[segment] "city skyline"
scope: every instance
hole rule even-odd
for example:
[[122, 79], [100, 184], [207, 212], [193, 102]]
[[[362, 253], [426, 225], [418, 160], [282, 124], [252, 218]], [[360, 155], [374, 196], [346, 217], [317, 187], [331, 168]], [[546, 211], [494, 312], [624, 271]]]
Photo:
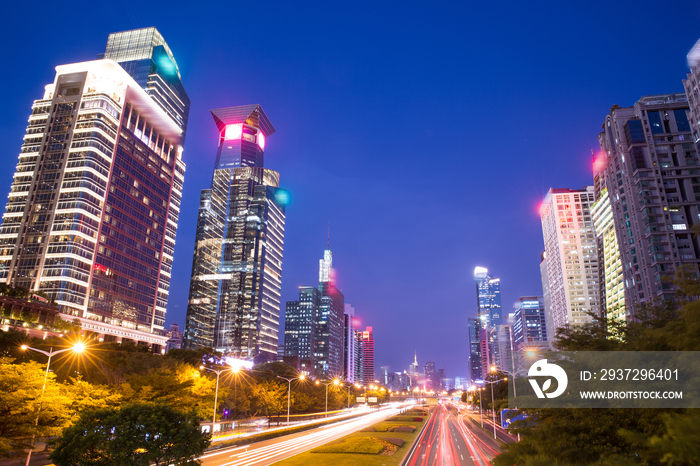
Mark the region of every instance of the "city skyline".
[[[409, 363], [414, 343], [400, 343], [399, 337], [415, 340], [419, 335], [429, 342], [417, 349], [428, 360], [444, 361], [439, 354], [460, 354], [444, 363], [449, 374], [467, 374], [464, 351], [454, 345], [451, 330], [421, 327], [427, 309], [438, 308], [440, 315], [459, 323], [450, 327], [464, 332], [474, 298], [471, 271], [478, 264], [497, 272], [502, 281], [504, 310], [521, 295], [541, 295], [537, 263], [543, 246], [536, 207], [549, 187], [575, 187], [591, 184], [590, 156], [601, 122], [612, 104], [630, 106], [646, 94], [681, 92], [686, 70], [685, 57], [699, 35], [692, 27], [685, 34], [672, 29], [652, 47], [664, 53], [654, 70], [633, 81], [618, 69], [627, 70], [646, 53], [634, 51], [619, 65], [620, 57], [600, 53], [584, 55], [585, 65], [610, 67], [603, 80], [599, 75], [572, 82], [566, 81], [581, 65], [561, 56], [563, 63], [548, 69], [558, 80], [543, 75], [525, 70], [523, 99], [533, 106], [508, 107], [516, 115], [528, 110], [561, 120], [568, 116], [566, 127], [546, 128], [546, 135], [527, 142], [532, 131], [523, 125], [509, 131], [510, 150], [523, 156], [507, 158], [512, 165], [487, 206], [498, 206], [496, 213], [484, 213], [469, 200], [495, 181], [487, 176], [483, 183], [468, 172], [486, 173], [490, 164], [477, 160], [469, 170], [459, 160], [476, 158], [487, 149], [473, 135], [457, 136], [456, 130], [465, 120], [440, 126], [415, 125], [409, 118], [397, 118], [381, 127], [381, 136], [370, 135], [368, 128], [377, 122], [374, 116], [362, 120], [379, 94], [370, 94], [357, 105], [347, 101], [347, 87], [364, 79], [364, 65], [382, 66], [373, 55], [366, 62], [351, 54], [347, 60], [327, 53], [312, 65], [321, 82], [302, 73], [303, 80], [290, 73], [275, 74], [268, 60], [259, 57], [285, 52], [267, 40], [257, 52], [243, 52], [231, 62], [240, 71], [234, 80], [222, 70], [204, 77], [194, 66], [195, 60], [211, 60], [234, 49], [229, 42], [207, 49], [200, 44], [213, 38], [192, 39], [193, 34], [178, 34], [178, 26], [166, 26], [170, 17], [156, 18], [155, 11], [144, 9], [135, 21], [127, 16], [113, 17], [83, 33], [52, 32], [58, 49], [37, 46], [46, 36], [42, 32], [8, 53], [11, 60], [15, 53], [33, 54], [33, 61], [20, 71], [21, 86], [8, 99], [1, 137], [5, 173], [12, 173], [24, 130], [28, 106], [54, 74], [53, 65], [92, 60], [110, 32], [156, 25], [174, 50], [193, 104], [184, 159], [188, 164], [173, 272], [174, 276], [166, 323], [184, 324], [196, 211], [200, 192], [211, 178], [212, 131], [204, 109], [261, 101], [279, 129], [267, 166], [283, 174], [283, 184], [293, 194], [288, 216], [282, 301], [293, 299], [298, 286], [313, 282], [316, 256], [313, 252], [325, 243], [326, 221], [338, 226], [333, 248], [337, 259], [347, 265], [338, 279], [340, 288], [352, 293], [354, 306], [368, 317], [359, 327], [371, 325], [377, 335], [377, 365], [399, 370]], [[453, 251], [434, 260], [439, 250], [419, 251], [429, 230], [406, 219], [397, 224], [405, 231], [416, 229], [394, 244], [389, 225], [396, 225], [397, 215], [412, 220], [420, 210], [437, 204], [444, 194], [434, 191], [416, 193], [405, 188], [425, 175], [422, 152], [440, 140], [448, 164], [464, 171], [465, 178], [450, 188], [450, 203], [438, 213], [448, 215], [458, 212], [446, 229], [447, 237], [439, 243], [451, 245]], [[458, 95], [439, 94], [421, 77], [404, 85], [418, 106], [432, 98], [430, 109], [455, 117], [471, 104], [473, 116], [483, 106], [515, 99], [506, 79], [485, 90], [485, 94], [505, 85], [505, 95], [482, 99], [461, 88]], [[501, 216], [514, 217], [524, 238], [511, 246], [507, 234], [488, 228], [481, 234], [465, 232], [476, 219], [495, 226]], [[362, 230], [363, 213], [383, 197], [397, 210], [369, 236]], [[417, 260], [428, 260], [427, 269], [436, 273], [439, 302], [401, 290], [417, 288], [424, 274], [412, 265]], [[553, 97], [562, 91], [555, 86], [587, 86], [585, 110], [576, 92], [561, 109], [561, 95], [542, 104], [533, 104], [533, 94], [553, 89]], [[320, 109], [322, 118], [336, 121], [335, 126], [320, 121], [317, 140], [310, 143], [306, 133], [313, 106]], [[574, 25], [574, 30], [605, 31], [607, 21], [588, 15]], [[501, 74], [511, 65], [502, 41], [493, 66]], [[244, 77], [247, 63], [259, 64], [258, 81]], [[375, 150], [365, 154], [355, 150], [370, 136]], [[545, 49], [544, 57], [569, 53], [568, 49]], [[362, 173], [369, 162], [376, 163], [377, 173]], [[352, 189], [360, 180], [365, 191], [359, 197]], [[7, 193], [11, 182], [9, 174], [0, 182]], [[308, 101], [307, 108], [299, 107], [312, 92], [321, 95]], [[471, 132], [482, 124], [474, 117], [470, 117]], [[399, 129], [419, 136], [402, 140]], [[389, 93], [388, 104], [396, 104], [399, 95]], [[267, 20], [279, 26], [280, 17], [268, 15]], [[609, 14], [618, 19], [623, 13], [615, 7]], [[314, 221], [302, 211], [316, 210]], [[200, 89], [205, 81], [211, 90], [209, 95]], [[5, 87], [18, 78], [3, 77]], [[406, 251], [415, 249], [418, 253], [402, 259]], [[204, 50], [201, 57], [194, 57], [197, 46]], [[589, 103], [596, 89], [604, 89]], [[408, 151], [406, 146], [415, 144], [417, 151]], [[407, 323], [396, 321], [408, 313]], [[391, 110], [383, 103], [379, 113]], [[593, 30], [585, 21], [594, 18]], [[384, 188], [384, 173], [391, 173]], [[323, 189], [311, 186], [322, 180]], [[319, 107], [319, 99], [331, 102]], [[282, 95], [296, 92], [294, 99]], [[334, 126], [350, 127], [339, 132]], [[447, 64], [447, 56], [436, 59]], [[240, 32], [239, 42], [248, 31]], [[284, 86], [288, 81], [294, 92]]]

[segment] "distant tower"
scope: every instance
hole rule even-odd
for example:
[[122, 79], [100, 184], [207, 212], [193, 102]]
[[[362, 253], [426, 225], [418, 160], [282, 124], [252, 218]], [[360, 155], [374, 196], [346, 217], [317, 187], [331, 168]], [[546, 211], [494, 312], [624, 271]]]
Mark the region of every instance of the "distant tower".
[[344, 345], [344, 354], [343, 363], [344, 373], [343, 375], [346, 381], [350, 383], [354, 383], [356, 378], [355, 367], [356, 367], [357, 351], [356, 341], [354, 337], [355, 330], [353, 321], [355, 314], [355, 310], [350, 304], [346, 303], [344, 305], [344, 331], [343, 335]]
[[372, 327], [366, 327], [365, 331], [360, 331], [356, 332], [356, 336], [358, 344], [358, 350], [360, 357], [360, 370], [359, 377], [360, 383], [367, 385], [374, 383], [375, 379], [374, 354], [374, 340]]

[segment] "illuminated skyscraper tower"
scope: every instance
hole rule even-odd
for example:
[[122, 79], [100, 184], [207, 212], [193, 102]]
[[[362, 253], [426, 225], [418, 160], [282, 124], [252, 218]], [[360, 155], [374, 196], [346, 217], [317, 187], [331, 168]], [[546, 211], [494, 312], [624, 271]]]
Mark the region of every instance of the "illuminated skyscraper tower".
[[[151, 345], [154, 351], [164, 350], [168, 337], [164, 324], [185, 166], [182, 158], [186, 120], [179, 120], [114, 60], [105, 59], [57, 66], [55, 80], [46, 86], [43, 98], [34, 102], [0, 232], [0, 282], [47, 293], [58, 305], [64, 319], [79, 319], [84, 330], [105, 341], [130, 341]], [[134, 44], [122, 44], [127, 53]], [[160, 36], [162, 47], [168, 47]]]
[[201, 192], [184, 342], [185, 348], [212, 347], [228, 355], [257, 362], [276, 360], [278, 337], [282, 261], [285, 215], [288, 193], [279, 187], [279, 172], [263, 168], [265, 140], [276, 131], [259, 104], [211, 110], [219, 132], [217, 155], [211, 188]]

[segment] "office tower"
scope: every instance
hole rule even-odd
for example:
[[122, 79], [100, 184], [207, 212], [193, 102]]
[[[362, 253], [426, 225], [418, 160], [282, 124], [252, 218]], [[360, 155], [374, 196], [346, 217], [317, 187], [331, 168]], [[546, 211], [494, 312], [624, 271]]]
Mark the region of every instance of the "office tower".
[[515, 368], [513, 352], [512, 329], [510, 324], [502, 324], [490, 328], [488, 334], [489, 363], [488, 364], [489, 372], [493, 365], [500, 370], [514, 372]]
[[424, 388], [428, 390], [435, 390], [439, 385], [439, 380], [437, 379], [437, 375], [435, 366], [435, 362], [426, 362], [423, 373], [425, 380], [425, 384]]
[[448, 389], [448, 384], [449, 386], [451, 380], [447, 379], [446, 370], [442, 368], [438, 370], [437, 374], [437, 378], [440, 390], [444, 390]]
[[[643, 96], [632, 107], [624, 108], [615, 105], [606, 117], [599, 138], [600, 149], [606, 154], [601, 174], [605, 178], [619, 250], [624, 287], [625, 317], [632, 317], [642, 305], [657, 301], [674, 299], [676, 288], [672, 282], [674, 274], [681, 266], [696, 274], [700, 260], [698, 241], [690, 231], [698, 222], [700, 195], [700, 170], [697, 152], [691, 132], [690, 105], [684, 93]], [[697, 102], [694, 87], [696, 67], [685, 83], [692, 91], [694, 106]], [[622, 318], [622, 310], [613, 310], [613, 315]]]
[[554, 335], [557, 329], [572, 325], [578, 325], [590, 322], [592, 318], [588, 313], [600, 315], [599, 279], [597, 241], [589, 207], [594, 203], [593, 186], [588, 186], [578, 190], [564, 189], [550, 189], [540, 207], [540, 211], [547, 262], [547, 279], [549, 288]]
[[321, 302], [320, 292], [314, 286], [299, 286], [299, 301], [290, 301], [286, 302], [285, 323], [285, 347], [283, 360], [303, 372], [309, 374], [313, 371], [314, 364], [313, 350], [315, 339], [315, 319], [318, 313]]
[[212, 347], [230, 356], [259, 363], [275, 360], [277, 353], [285, 215], [288, 193], [279, 187], [279, 172], [264, 168], [264, 151], [266, 139], [276, 131], [260, 105], [248, 105], [211, 110], [219, 134], [217, 153], [211, 187], [202, 191], [197, 226], [184, 341], [186, 348]]
[[324, 252], [324, 258], [320, 260], [319, 271], [319, 280], [326, 280], [319, 283], [319, 292], [321, 296], [321, 301], [315, 321], [314, 364], [315, 372], [318, 377], [337, 377], [342, 375], [344, 371], [343, 361], [344, 351], [344, 296], [336, 286], [334, 279], [334, 272], [332, 266], [332, 252], [328, 247]]
[[164, 324], [173, 254], [185, 166], [182, 160], [184, 126], [179, 126], [122, 67], [109, 59], [57, 66], [55, 81], [46, 86], [43, 98], [34, 102], [0, 233], [0, 282], [44, 292], [55, 300], [64, 319], [81, 321], [82, 329], [105, 341], [130, 341], [151, 345], [154, 351], [164, 351], [168, 337]]
[[528, 364], [535, 361], [531, 359], [531, 355], [527, 354], [528, 351], [539, 353], [549, 350], [544, 298], [542, 297], [530, 296], [528, 297], [520, 297], [514, 305], [514, 311], [512, 321], [512, 327], [513, 349], [515, 353], [515, 366], [516, 371], [524, 370]]
[[500, 279], [494, 278], [488, 274], [488, 269], [481, 267], [476, 267], [474, 271], [474, 277], [476, 281], [477, 301], [479, 315], [482, 319], [482, 326], [489, 327], [502, 324], [500, 288]]
[[372, 329], [372, 327], [366, 327], [365, 331], [356, 331], [356, 337], [359, 357], [358, 360], [359, 369], [356, 378], [361, 384], [368, 385], [374, 383], [375, 379], [374, 358], [374, 339]]
[[519, 298], [514, 305], [514, 310], [512, 322], [513, 328], [513, 344], [516, 349], [519, 350], [531, 342], [547, 342], [548, 338], [546, 325], [544, 301], [543, 297], [531, 296]]
[[481, 346], [480, 342], [481, 328], [481, 319], [477, 316], [468, 318], [469, 359], [469, 377], [473, 384], [477, 380], [483, 379], [481, 360]]
[[606, 186], [601, 191], [599, 196], [592, 206], [591, 212], [597, 237], [599, 257], [598, 262], [600, 267], [599, 271], [600, 297], [601, 309], [609, 321], [625, 322], [629, 317], [626, 313], [623, 272], [618, 239], [614, 223], [612, 206]]
[[356, 375], [355, 372], [355, 362], [357, 358], [357, 351], [356, 342], [354, 336], [354, 325], [353, 321], [355, 314], [355, 310], [350, 304], [346, 303], [344, 305], [344, 321], [343, 344], [343, 376], [346, 381], [354, 384]]
[[181, 129], [184, 142], [190, 106], [190, 100], [182, 84], [180, 71], [176, 61], [168, 45], [155, 27], [145, 28], [109, 34], [105, 53], [97, 57], [113, 60], [122, 66], [146, 92], [168, 115]]
[[389, 376], [390, 372], [389, 370], [389, 366], [383, 366], [381, 367], [380, 368], [380, 375], [379, 379], [380, 383], [381, 384], [386, 387], [388, 387], [389, 383]]

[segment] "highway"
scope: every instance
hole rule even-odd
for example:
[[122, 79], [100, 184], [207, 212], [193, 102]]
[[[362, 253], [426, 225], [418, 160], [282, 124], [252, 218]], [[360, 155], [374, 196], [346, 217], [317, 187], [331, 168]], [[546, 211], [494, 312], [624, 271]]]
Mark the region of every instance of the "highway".
[[498, 454], [500, 444], [487, 434], [477, 427], [465, 422], [463, 417], [455, 414], [443, 405], [438, 405], [434, 410], [423, 432], [417, 441], [417, 445], [405, 462], [405, 466], [488, 466], [492, 458]]
[[199, 458], [204, 466], [262, 466], [274, 463], [345, 436], [398, 414], [400, 409], [392, 407], [374, 412], [358, 418], [339, 422], [296, 434], [289, 435], [244, 446], [223, 449], [206, 454]]

